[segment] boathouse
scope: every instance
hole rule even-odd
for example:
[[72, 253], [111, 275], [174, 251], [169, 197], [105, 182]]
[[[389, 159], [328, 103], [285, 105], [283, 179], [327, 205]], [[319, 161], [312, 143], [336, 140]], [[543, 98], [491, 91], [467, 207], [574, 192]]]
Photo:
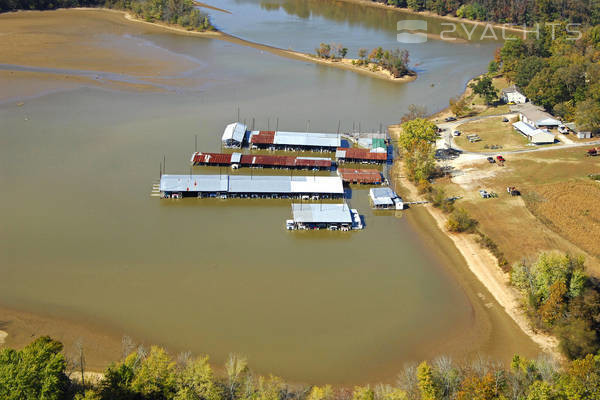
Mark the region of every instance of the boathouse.
[[341, 144], [341, 135], [330, 133], [289, 132], [281, 131], [251, 131], [249, 141], [252, 148], [257, 149], [281, 150], [294, 151], [335, 151]]
[[338, 168], [337, 173], [342, 179], [345, 183], [354, 184], [382, 184], [382, 176], [380, 171], [376, 169], [360, 169], [342, 168]]
[[241, 148], [244, 143], [246, 139], [247, 129], [246, 125], [237, 122], [227, 125], [223, 133], [222, 138], [222, 145], [227, 148]]
[[380, 188], [371, 188], [369, 194], [372, 206], [376, 209], [392, 209], [401, 210], [405, 207], [401, 197], [398, 196], [391, 188], [387, 187], [382, 187]]
[[244, 155], [240, 153], [222, 154], [224, 153], [208, 153], [194, 152], [190, 161], [194, 165], [219, 166], [230, 166], [235, 169], [242, 167], [273, 168], [294, 169], [299, 169], [328, 170], [332, 168], [334, 161], [330, 158], [285, 156], [275, 155]]
[[341, 163], [345, 162], [364, 163], [384, 163], [388, 160], [387, 150], [379, 148], [372, 149], [352, 148], [338, 148], [335, 155], [336, 159]]
[[306, 229], [310, 230], [315, 229], [343, 230], [347, 231], [353, 229], [362, 229], [363, 226], [358, 213], [356, 209], [350, 209], [346, 203], [338, 204], [323, 203], [321, 204], [307, 204], [303, 203], [299, 204], [294, 203], [292, 206], [292, 219], [286, 221], [286, 227], [288, 230], [301, 229]]
[[336, 176], [263, 176], [241, 175], [162, 175], [159, 187], [163, 198], [178, 197], [209, 197], [232, 198], [300, 198], [306, 200], [316, 200], [326, 198], [340, 198], [344, 196], [344, 190], [341, 178]]

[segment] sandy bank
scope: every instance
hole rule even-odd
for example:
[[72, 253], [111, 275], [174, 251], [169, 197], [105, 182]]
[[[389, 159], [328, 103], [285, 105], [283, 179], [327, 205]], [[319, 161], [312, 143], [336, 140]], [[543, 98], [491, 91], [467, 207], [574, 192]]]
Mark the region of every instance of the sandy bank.
[[[130, 21], [158, 26], [168, 30], [184, 34], [198, 36], [209, 37], [268, 52], [275, 55], [295, 60], [308, 61], [313, 63], [335, 67], [356, 72], [362, 74], [398, 83], [410, 82], [417, 78], [416, 73], [411, 71], [411, 74], [398, 78], [394, 77], [390, 72], [382, 69], [372, 70], [372, 65], [364, 66], [353, 65], [352, 62], [357, 60], [350, 59], [334, 60], [322, 59], [310, 54], [289, 50], [250, 41], [219, 31], [206, 31], [202, 32], [192, 31], [173, 25], [162, 23], [143, 21], [129, 13], [123, 12], [126, 19]], [[221, 11], [227, 11], [218, 9]]]
[[64, 352], [67, 357], [75, 356], [75, 343], [80, 340], [83, 344], [88, 370], [95, 371], [102, 371], [112, 362], [121, 359], [121, 334], [108, 330], [105, 326], [100, 326], [93, 321], [85, 321], [85, 323], [75, 323], [69, 320], [55, 316], [45, 316], [1, 306], [0, 307], [0, 348], [4, 346], [20, 349], [39, 337], [47, 335], [62, 342], [64, 346]]
[[[446, 230], [445, 225], [446, 217], [443, 212], [428, 204], [419, 207], [424, 207], [434, 219], [438, 228], [450, 238], [465, 260], [470, 270], [487, 289], [504, 309], [507, 314], [512, 318], [522, 331], [526, 334], [545, 351], [558, 358], [562, 358], [558, 350], [558, 342], [555, 337], [533, 330], [526, 316], [522, 311], [519, 293], [509, 285], [509, 276], [498, 267], [496, 258], [486, 249], [482, 248], [475, 240], [475, 236], [467, 234], [454, 234]], [[397, 181], [404, 189], [410, 201], [425, 200], [418, 193], [417, 188], [401, 174], [397, 174]], [[397, 134], [398, 128], [390, 127], [390, 131]], [[399, 169], [401, 164], [397, 161]]]

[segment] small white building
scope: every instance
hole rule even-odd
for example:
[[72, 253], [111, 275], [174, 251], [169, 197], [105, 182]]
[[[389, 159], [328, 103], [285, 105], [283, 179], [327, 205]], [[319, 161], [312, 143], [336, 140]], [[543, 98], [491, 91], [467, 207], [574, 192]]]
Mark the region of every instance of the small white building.
[[592, 137], [592, 135], [591, 131], [582, 131], [578, 129], [576, 123], [572, 122], [574, 123], [568, 123], [564, 124], [569, 130], [570, 131], [579, 139], [588, 139]]
[[532, 127], [537, 128], [555, 128], [561, 125], [561, 121], [555, 118], [550, 114], [541, 108], [530, 103], [528, 103], [521, 106], [519, 116], [521, 121]]
[[397, 195], [391, 188], [387, 187], [381, 187], [377, 188], [370, 188], [369, 195], [373, 208], [378, 209], [393, 209], [400, 210], [404, 209], [404, 204], [402, 198]]
[[515, 123], [514, 122], [513, 127], [522, 134], [529, 139], [531, 143], [538, 144], [550, 144], [554, 143], [555, 139], [555, 135], [548, 131], [543, 129], [538, 129], [522, 121], [519, 121]]
[[503, 102], [508, 103], [523, 104], [527, 102], [527, 98], [516, 85], [514, 85], [501, 90], [501, 98]]
[[246, 125], [237, 122], [227, 125], [222, 136], [222, 143], [224, 147], [229, 148], [240, 148], [245, 140], [247, 129]]

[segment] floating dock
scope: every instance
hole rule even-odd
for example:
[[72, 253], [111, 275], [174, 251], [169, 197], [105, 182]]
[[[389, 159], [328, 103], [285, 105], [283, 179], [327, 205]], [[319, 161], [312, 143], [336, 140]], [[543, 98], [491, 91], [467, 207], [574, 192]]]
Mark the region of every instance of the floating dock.
[[339, 163], [345, 162], [358, 163], [375, 163], [379, 164], [386, 163], [388, 159], [387, 149], [376, 148], [374, 149], [352, 148], [341, 148], [341, 147], [336, 150], [335, 156]]
[[324, 151], [335, 152], [337, 148], [341, 146], [341, 135], [332, 133], [287, 132], [283, 131], [252, 131], [249, 135], [249, 142], [252, 149], [284, 150], [289, 151]]
[[208, 153], [194, 152], [191, 158], [192, 165], [221, 166], [229, 166], [235, 169], [242, 167], [269, 168], [294, 169], [331, 170], [334, 164], [332, 158], [308, 157], [282, 156], [278, 155], [246, 155], [239, 153], [226, 154], [222, 153]]
[[344, 203], [340, 204], [298, 204], [294, 203], [292, 206], [292, 219], [286, 221], [286, 229], [291, 230], [315, 230], [319, 229], [338, 230], [345, 231], [363, 229], [363, 225], [359, 214], [356, 209], [349, 209], [348, 205]]
[[222, 145], [227, 148], [241, 148], [246, 140], [248, 130], [246, 125], [238, 122], [236, 122], [227, 125], [222, 136]]
[[344, 182], [350, 184], [373, 184], [380, 185], [383, 181], [382, 175], [380, 171], [376, 169], [359, 169], [343, 168], [339, 168], [337, 172]]
[[379, 188], [370, 188], [369, 195], [372, 206], [376, 209], [393, 209], [400, 210], [404, 209], [404, 203], [401, 197], [396, 194], [391, 188], [387, 187], [383, 187]]
[[231, 198], [299, 198], [303, 200], [314, 200], [336, 198], [343, 198], [344, 194], [343, 182], [340, 177], [334, 176], [263, 176], [241, 175], [162, 175], [159, 186], [161, 197], [166, 198], [196, 197]]

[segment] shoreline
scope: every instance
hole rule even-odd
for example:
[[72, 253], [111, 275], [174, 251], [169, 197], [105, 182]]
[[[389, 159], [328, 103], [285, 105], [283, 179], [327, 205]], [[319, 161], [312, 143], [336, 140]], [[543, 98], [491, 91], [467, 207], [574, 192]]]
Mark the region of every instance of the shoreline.
[[[290, 59], [301, 61], [309, 61], [316, 64], [326, 65], [355, 72], [396, 83], [402, 83], [414, 81], [417, 77], [417, 73], [410, 69], [410, 73], [399, 78], [395, 78], [387, 71], [383, 70], [373, 71], [363, 67], [350, 64], [354, 59], [343, 59], [340, 61], [334, 61], [326, 59], [322, 59], [310, 54], [292, 50], [288, 50], [268, 45], [250, 41], [218, 30], [201, 32], [190, 30], [174, 25], [155, 22], [148, 22], [137, 18], [128, 11], [116, 10], [101, 8], [92, 8], [98, 10], [106, 10], [123, 13], [125, 18], [129, 21], [147, 24], [160, 27], [172, 31], [185, 34], [213, 38], [248, 47], [268, 52], [272, 54]], [[76, 8], [83, 10], [91, 8]], [[218, 9], [225, 13], [227, 11]], [[209, 5], [203, 5], [204, 8]]]
[[[131, 22], [146, 24], [182, 34], [212, 38], [268, 52], [272, 54], [290, 59], [301, 61], [309, 61], [316, 64], [326, 65], [359, 73], [397, 83], [401, 83], [413, 81], [417, 78], [417, 74], [411, 70], [409, 74], [398, 78], [393, 77], [389, 72], [384, 70], [374, 71], [358, 66], [351, 64], [352, 59], [343, 59], [339, 61], [320, 59], [310, 54], [291, 50], [284, 49], [243, 39], [217, 30], [211, 31], [198, 31], [188, 30], [179, 26], [157, 22], [150, 22], [144, 21], [136, 17], [128, 11], [118, 10], [103, 8], [72, 8], [76, 10], [94, 10], [115, 12], [123, 14], [124, 18]], [[205, 7], [209, 5], [202, 5]]]
[[[482, 248], [474, 239], [473, 235], [464, 233], [460, 234], [453, 234], [445, 229], [446, 216], [440, 210], [433, 208], [429, 203], [418, 207], [424, 207], [436, 224], [435, 228], [451, 240], [456, 248], [463, 257], [468, 268], [471, 272], [486, 288], [503, 308], [506, 313], [531, 340], [540, 346], [542, 350], [549, 353], [555, 358], [560, 360], [564, 359], [558, 348], [558, 341], [556, 337], [545, 333], [534, 331], [527, 317], [523, 312], [519, 295], [517, 291], [509, 285], [509, 276], [498, 267], [496, 258], [489, 250]], [[409, 196], [412, 201], [423, 200], [423, 196], [419, 195], [416, 186], [400, 173], [395, 177], [395, 181], [402, 187], [405, 196]], [[396, 167], [401, 169], [404, 165], [398, 160]]]

